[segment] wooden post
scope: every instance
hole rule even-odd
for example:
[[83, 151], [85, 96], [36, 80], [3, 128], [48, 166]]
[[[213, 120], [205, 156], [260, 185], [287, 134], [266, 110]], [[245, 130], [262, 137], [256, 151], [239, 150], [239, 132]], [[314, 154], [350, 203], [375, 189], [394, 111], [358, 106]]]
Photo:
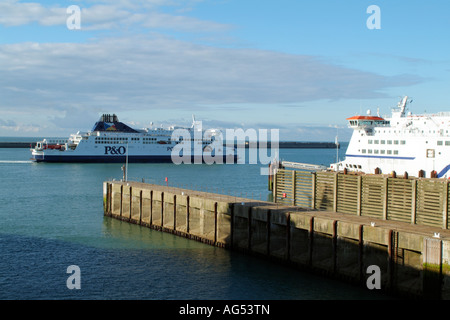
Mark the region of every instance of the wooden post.
[[120, 201], [120, 217], [122, 217], [123, 211], [123, 185], [121, 185]]
[[112, 213], [113, 199], [113, 184], [109, 184], [109, 189], [110, 195], [109, 202], [108, 207], [109, 205], [109, 209], [108, 213]]
[[294, 170], [292, 170], [292, 205], [295, 206], [296, 192], [296, 171]]
[[149, 223], [150, 227], [152, 226], [152, 222], [153, 206], [153, 190], [151, 190], [150, 193], [150, 206]]
[[190, 198], [191, 197], [187, 196], [186, 203], [186, 233], [189, 234], [189, 227], [190, 205]]
[[312, 174], [312, 191], [311, 196], [312, 194], [311, 201], [311, 208], [314, 209], [316, 208], [315, 204], [316, 186], [316, 174], [314, 171]]
[[273, 185], [274, 183], [273, 190], [273, 197], [275, 204], [277, 201], [277, 187], [278, 171], [280, 169], [276, 169], [276, 171], [274, 175]]
[[163, 225], [164, 209], [164, 192], [161, 192], [161, 208], [160, 212], [161, 216], [161, 229], [163, 229], [164, 223]]
[[411, 224], [415, 224], [416, 222], [416, 213], [417, 195], [417, 180], [412, 180], [412, 191], [411, 210]]
[[103, 203], [104, 205], [103, 210], [104, 208], [104, 213], [109, 213], [109, 205], [110, 193], [110, 189], [109, 191], [110, 184], [108, 183], [106, 183], [106, 198], [104, 199], [104, 203]]
[[139, 224], [143, 223], [142, 222], [142, 218], [143, 204], [143, 191], [141, 188], [140, 192], [139, 207]]
[[358, 176], [357, 179], [357, 215], [360, 216], [361, 216], [362, 206], [362, 176]]
[[338, 188], [338, 173], [335, 173], [334, 176], [334, 186], [333, 203], [333, 211], [336, 212], [337, 212], [337, 206]]
[[388, 179], [389, 178], [385, 177], [383, 183], [384, 191], [383, 208], [383, 220], [387, 220], [388, 210]]
[[218, 226], [217, 222], [218, 212], [218, 204], [219, 203], [215, 202], [214, 207], [214, 245], [216, 245], [217, 241]]
[[444, 181], [443, 186], [443, 199], [442, 203], [443, 207], [443, 224], [442, 228], [445, 229], [447, 229], [448, 221], [448, 182], [446, 181]]
[[173, 230], [176, 231], [176, 196], [174, 193], [173, 204]]
[[129, 217], [128, 217], [130, 221], [132, 217], [132, 188], [130, 185], [129, 190]]

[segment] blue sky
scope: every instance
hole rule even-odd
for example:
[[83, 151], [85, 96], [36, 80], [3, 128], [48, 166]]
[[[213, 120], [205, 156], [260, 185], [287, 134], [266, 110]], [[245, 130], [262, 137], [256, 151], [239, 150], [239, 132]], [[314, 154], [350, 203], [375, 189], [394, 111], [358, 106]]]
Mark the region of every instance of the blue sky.
[[[307, 1], [299, 0], [260, 1], [252, 0], [109, 0], [33, 1], [0, 0], [0, 136], [66, 136], [79, 130], [90, 130], [101, 113], [116, 113], [120, 120], [137, 127], [147, 127], [150, 123], [166, 125], [190, 125], [192, 113], [205, 127], [226, 128], [280, 128], [280, 140], [333, 141], [337, 132], [343, 141], [350, 137], [345, 118], [379, 108], [381, 115], [387, 115], [403, 94], [413, 98], [410, 110], [414, 113], [450, 111], [450, 101], [446, 95], [450, 85], [449, 1], [433, 1], [330, 0]], [[71, 4], [81, 8], [81, 29], [68, 30], [66, 22], [70, 15], [65, 11]], [[372, 14], [365, 12], [371, 4], [380, 7], [380, 29], [368, 29], [366, 22]]]

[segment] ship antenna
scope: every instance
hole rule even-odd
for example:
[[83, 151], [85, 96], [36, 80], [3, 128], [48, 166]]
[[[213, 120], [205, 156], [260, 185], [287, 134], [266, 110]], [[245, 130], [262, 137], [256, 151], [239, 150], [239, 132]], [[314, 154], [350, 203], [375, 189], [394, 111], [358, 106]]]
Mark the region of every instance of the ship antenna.
[[405, 96], [399, 104], [401, 113], [401, 116], [404, 116], [407, 102], [408, 102], [408, 96]]

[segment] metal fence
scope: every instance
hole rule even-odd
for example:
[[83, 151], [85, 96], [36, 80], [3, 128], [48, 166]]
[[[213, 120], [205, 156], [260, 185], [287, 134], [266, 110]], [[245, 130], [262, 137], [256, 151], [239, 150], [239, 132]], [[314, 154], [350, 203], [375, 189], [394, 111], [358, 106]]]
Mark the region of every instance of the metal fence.
[[332, 172], [313, 172], [294, 170], [278, 169], [275, 176], [273, 187], [274, 201], [281, 204], [291, 205], [314, 209], [371, 217], [379, 219], [406, 222], [419, 225], [438, 227], [449, 229], [448, 213], [449, 209], [449, 182], [444, 179], [404, 178], [397, 178], [379, 175], [357, 175]]

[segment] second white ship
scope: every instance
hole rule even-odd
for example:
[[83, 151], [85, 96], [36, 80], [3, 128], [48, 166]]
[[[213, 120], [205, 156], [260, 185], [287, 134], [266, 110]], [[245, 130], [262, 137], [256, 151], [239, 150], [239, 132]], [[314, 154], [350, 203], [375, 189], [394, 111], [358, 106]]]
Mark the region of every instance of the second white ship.
[[344, 160], [329, 166], [333, 170], [340, 171], [344, 170], [368, 173], [377, 173], [390, 174], [395, 171], [399, 175], [406, 173], [411, 176], [420, 177], [427, 177], [446, 178], [450, 177], [450, 112], [442, 112], [435, 114], [416, 115], [406, 111], [407, 105], [409, 101], [408, 97], [404, 97], [393, 110], [391, 117], [374, 116], [370, 114], [355, 116], [348, 118], [349, 127], [353, 129], [353, 134], [349, 143]]

